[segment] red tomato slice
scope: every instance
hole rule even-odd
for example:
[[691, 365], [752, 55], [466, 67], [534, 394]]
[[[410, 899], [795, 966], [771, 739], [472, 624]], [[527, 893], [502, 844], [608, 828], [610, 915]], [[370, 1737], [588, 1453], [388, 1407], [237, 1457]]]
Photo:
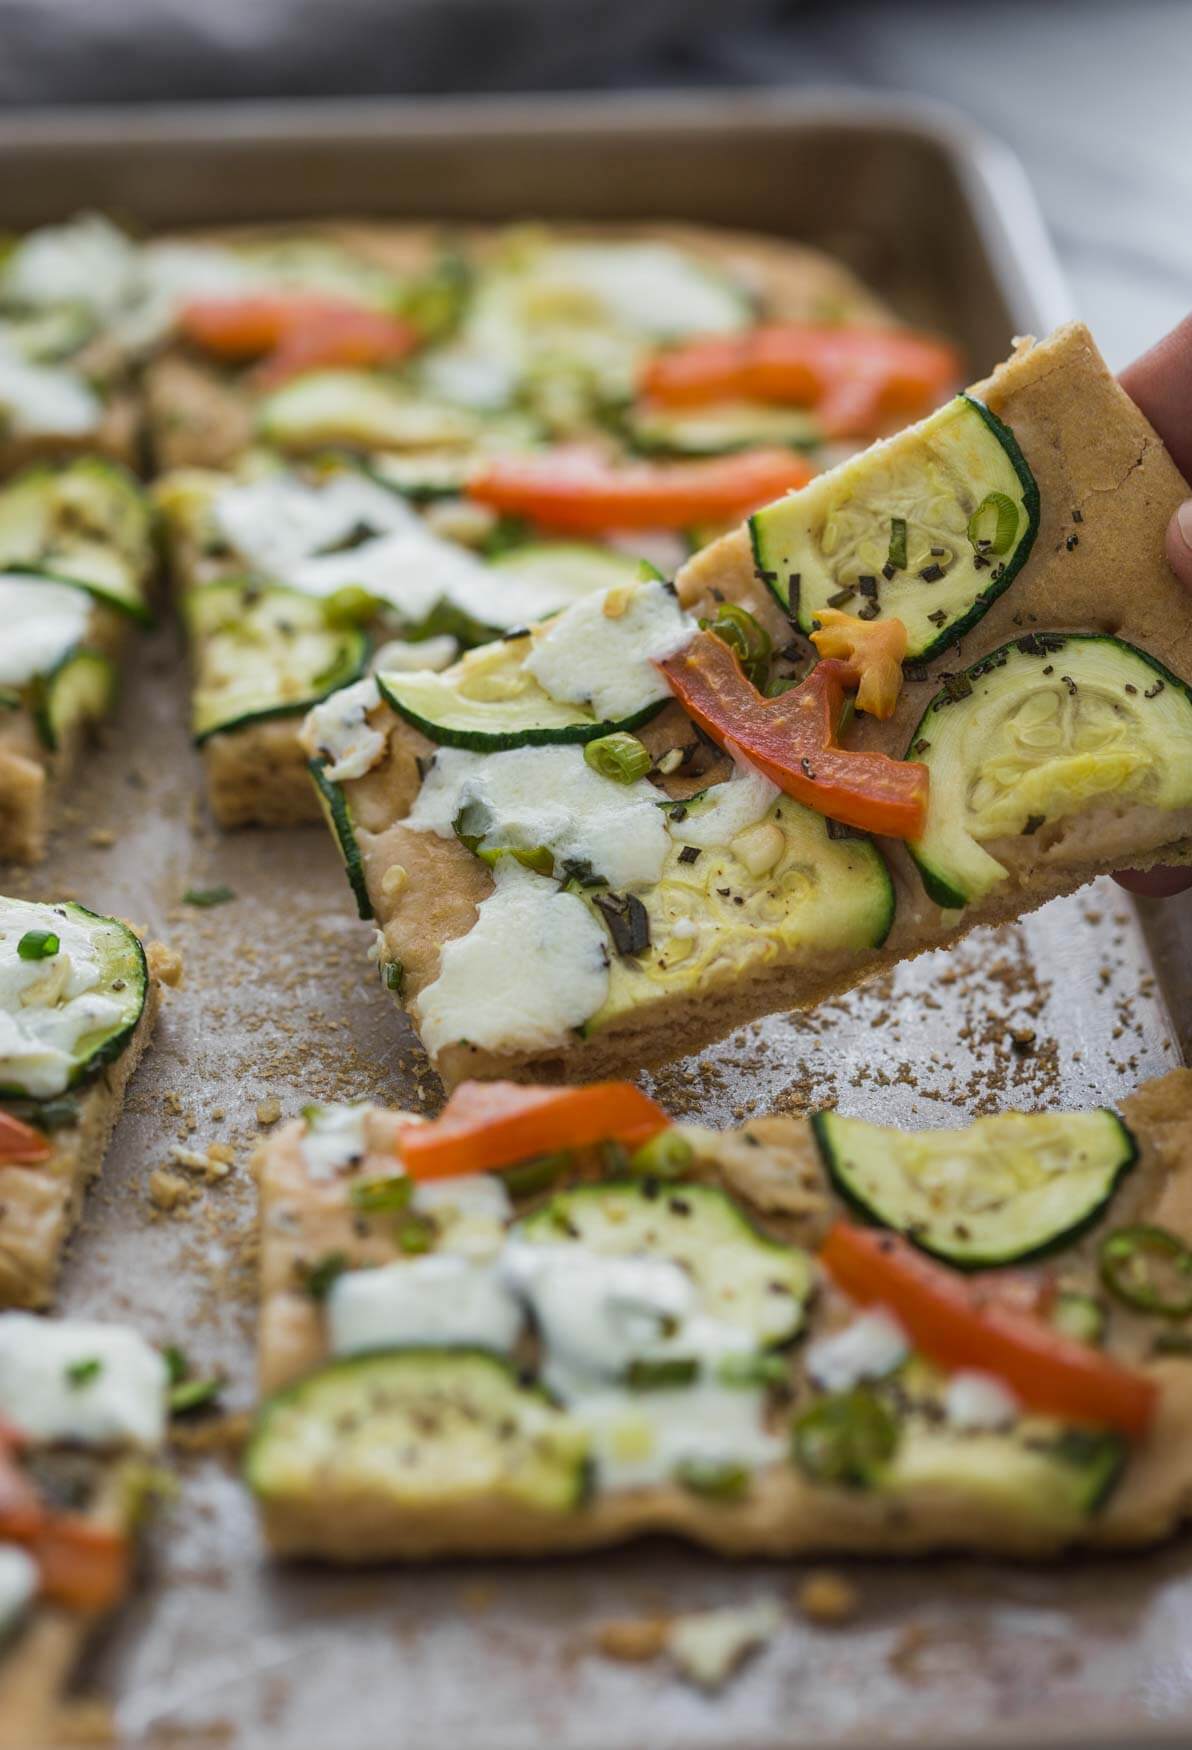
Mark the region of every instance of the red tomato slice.
[[631, 1083], [610, 1081], [572, 1088], [524, 1086], [509, 1082], [465, 1082], [455, 1090], [437, 1121], [402, 1129], [397, 1146], [407, 1171], [416, 1179], [440, 1178], [497, 1169], [561, 1150], [584, 1147], [603, 1141], [616, 1141], [633, 1150], [669, 1126], [671, 1121], [659, 1106]]

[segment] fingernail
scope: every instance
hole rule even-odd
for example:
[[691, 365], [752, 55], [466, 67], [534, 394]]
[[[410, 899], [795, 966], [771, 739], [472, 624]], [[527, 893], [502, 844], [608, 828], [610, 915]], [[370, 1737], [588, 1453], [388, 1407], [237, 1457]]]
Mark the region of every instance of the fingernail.
[[1192, 552], [1192, 499], [1184, 502], [1177, 510], [1175, 520], [1181, 537], [1186, 547]]

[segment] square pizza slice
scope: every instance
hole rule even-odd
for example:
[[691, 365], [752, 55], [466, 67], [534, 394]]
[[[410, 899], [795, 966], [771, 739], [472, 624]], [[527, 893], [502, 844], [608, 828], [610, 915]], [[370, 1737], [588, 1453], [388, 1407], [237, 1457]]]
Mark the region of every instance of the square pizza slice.
[[156, 1460], [165, 1439], [169, 1375], [164, 1357], [129, 1327], [86, 1320], [50, 1320], [17, 1311], [0, 1313], [0, 1745], [9, 1750], [73, 1740], [68, 1709], [68, 1687], [88, 1641], [131, 1589], [137, 1527], [158, 1485]]
[[122, 466], [96, 455], [66, 463], [34, 465], [0, 487], [0, 610], [6, 631], [0, 649], [0, 859], [31, 864], [45, 853], [51, 790], [66, 785], [86, 734], [111, 710], [116, 696], [119, 660], [131, 634], [151, 620], [150, 587], [156, 563], [150, 505], [138, 483]]
[[900, 959], [952, 942], [972, 927], [1009, 920], [1114, 868], [1187, 860], [1192, 822], [1192, 613], [1163, 555], [1165, 523], [1186, 489], [1156, 434], [1110, 376], [1085, 329], [1075, 325], [1020, 351], [966, 396], [771, 505], [693, 557], [672, 586], [653, 578], [591, 596], [522, 634], [471, 651], [444, 672], [379, 672], [371, 689], [334, 696], [310, 715], [305, 734], [361, 911], [376, 918], [381, 976], [403, 999], [447, 1084], [466, 1076], [595, 1075], [687, 1052], [760, 1014], [811, 1004]]
[[1173, 1530], [1192, 1504], [1192, 1377], [1172, 1335], [1192, 1309], [1188, 1174], [1192, 1150], [1192, 1073], [1179, 1070], [1138, 1090], [1115, 1112], [1000, 1114], [959, 1129], [901, 1132], [840, 1115], [762, 1118], [725, 1134], [677, 1124], [628, 1082], [573, 1088], [464, 1083], [436, 1122], [369, 1107], [311, 1108], [264, 1143], [257, 1163], [261, 1205], [260, 1408], [245, 1459], [269, 1543], [279, 1554], [347, 1562], [588, 1549], [663, 1530], [730, 1554], [905, 1553], [954, 1548], [1039, 1557], [1073, 1545], [1139, 1546]]
[[[293, 823], [319, 817], [320, 794], [310, 783], [301, 720], [311, 705], [362, 677], [367, 659], [390, 668], [446, 666], [463, 650], [558, 611], [581, 595], [636, 578], [639, 562], [632, 544], [501, 538], [495, 516], [450, 494], [418, 501], [341, 456], [288, 465], [257, 451], [232, 471], [180, 469], [158, 481], [154, 494], [162, 513], [178, 602], [188, 631], [194, 674], [192, 733], [203, 751], [210, 805], [220, 826]], [[639, 544], [677, 568], [688, 548], [677, 536], [661, 552], [657, 539]]]
[[181, 967], [172, 952], [156, 942], [145, 947], [130, 926], [69, 901], [55, 904], [0, 898], [0, 1306], [43, 1307], [52, 1297], [64, 1248], [78, 1219], [88, 1184], [98, 1175], [131, 1078], [152, 1034], [162, 985], [177, 983]]

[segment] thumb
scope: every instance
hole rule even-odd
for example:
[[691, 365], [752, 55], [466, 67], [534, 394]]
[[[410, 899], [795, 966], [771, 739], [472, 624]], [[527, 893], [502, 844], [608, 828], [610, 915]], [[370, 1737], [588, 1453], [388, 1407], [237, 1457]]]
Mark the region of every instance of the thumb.
[[1166, 541], [1167, 558], [1172, 569], [1185, 587], [1192, 591], [1192, 498], [1184, 502], [1174, 513], [1168, 526]]

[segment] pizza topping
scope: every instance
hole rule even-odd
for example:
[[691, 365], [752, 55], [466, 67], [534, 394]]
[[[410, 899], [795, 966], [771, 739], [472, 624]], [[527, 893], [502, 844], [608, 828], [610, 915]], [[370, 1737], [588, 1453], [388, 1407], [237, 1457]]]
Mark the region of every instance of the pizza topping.
[[440, 1118], [429, 1123], [402, 1130], [398, 1148], [406, 1168], [417, 1180], [496, 1170], [560, 1149], [576, 1149], [614, 1140], [635, 1149], [669, 1126], [669, 1119], [655, 1103], [628, 1082], [605, 1082], [578, 1088], [525, 1087], [508, 1082], [484, 1083], [464, 1082], [453, 1092]]
[[0, 1314], [0, 1417], [28, 1439], [40, 1443], [67, 1442], [103, 1447], [118, 1445], [153, 1449], [161, 1443], [165, 1429], [168, 1376], [165, 1359], [130, 1328], [78, 1320], [45, 1320], [19, 1311]]
[[365, 1127], [369, 1109], [367, 1105], [330, 1104], [321, 1106], [308, 1106], [304, 1111], [306, 1126], [300, 1145], [306, 1170], [310, 1177], [317, 1180], [331, 1179], [362, 1162], [366, 1151]]
[[415, 830], [431, 831], [445, 838], [455, 835], [490, 865], [511, 853], [541, 872], [565, 881], [573, 873], [619, 886], [657, 881], [669, 847], [666, 828], [655, 788], [643, 779], [616, 782], [594, 770], [581, 748], [565, 747], [522, 748], [486, 755], [444, 747], [434, 755], [406, 824]]
[[[147, 978], [140, 944], [124, 926], [69, 904], [51, 906], [0, 898], [0, 1093], [42, 1100], [59, 1094], [123, 1048], [144, 1006]], [[20, 949], [34, 931], [57, 941], [53, 952], [33, 958]]]
[[583, 534], [599, 534], [611, 531], [685, 529], [700, 522], [732, 523], [773, 499], [804, 485], [814, 472], [810, 462], [790, 451], [760, 449], [708, 460], [650, 463], [611, 463], [587, 453], [553, 453], [541, 456], [496, 458], [480, 466], [468, 482], [467, 493], [475, 501], [507, 515], [524, 516], [539, 526]]
[[582, 900], [505, 857], [494, 867], [495, 892], [480, 903], [475, 924], [467, 934], [443, 945], [437, 979], [423, 988], [412, 1004], [423, 1040], [432, 1053], [463, 1042], [489, 1051], [532, 1050], [557, 1046], [601, 1007], [608, 990], [608, 960], [605, 933]]
[[940, 1366], [957, 1371], [976, 1370], [993, 1374], [1028, 1406], [1046, 1413], [1117, 1430], [1137, 1440], [1145, 1435], [1155, 1412], [1158, 1391], [1151, 1380], [1066, 1337], [1045, 1321], [995, 1304], [957, 1273], [928, 1260], [906, 1241], [892, 1234], [836, 1223], [821, 1252], [821, 1263], [838, 1287], [858, 1304], [887, 1306], [903, 1326], [916, 1349]]
[[943, 342], [895, 328], [788, 323], [757, 326], [741, 336], [698, 339], [657, 354], [647, 362], [639, 382], [646, 397], [667, 406], [697, 406], [738, 398], [815, 408], [818, 423], [826, 438], [869, 437], [928, 412], [948, 393], [960, 375], [960, 360], [954, 348]]
[[36, 677], [52, 673], [87, 636], [92, 621], [93, 605], [90, 596], [79, 588], [20, 573], [0, 574], [0, 617], [6, 632], [0, 651], [0, 684], [22, 688]]
[[374, 1269], [347, 1271], [334, 1284], [326, 1304], [331, 1351], [339, 1356], [385, 1347], [398, 1342], [404, 1345], [474, 1346], [510, 1353], [525, 1323], [521, 1306], [492, 1263], [474, 1261], [455, 1253], [434, 1253]]
[[835, 739], [844, 704], [844, 692], [848, 671], [838, 662], [820, 661], [804, 682], [774, 699], [766, 699], [750, 684], [733, 652], [712, 633], [700, 631], [681, 652], [657, 665], [683, 707], [701, 728], [723, 746], [738, 748], [772, 782], [810, 808], [847, 825], [893, 837], [912, 838], [921, 830], [927, 807], [927, 769], [921, 765], [895, 761], [883, 754], [842, 749]]
[[375, 678], [367, 677], [333, 694], [314, 707], [305, 720], [302, 733], [303, 742], [314, 757], [323, 758], [323, 777], [329, 782], [342, 782], [361, 777], [379, 763], [387, 749], [387, 735], [370, 724], [369, 715], [381, 702]]
[[242, 296], [198, 299], [184, 304], [177, 320], [182, 338], [221, 358], [236, 362], [264, 359], [254, 375], [262, 388], [273, 388], [302, 373], [329, 368], [367, 368], [402, 360], [419, 342], [418, 330], [403, 319], [338, 298], [294, 291], [250, 293]]
[[1101, 1242], [1098, 1255], [1101, 1280], [1119, 1301], [1139, 1311], [1179, 1319], [1192, 1314], [1192, 1251], [1176, 1234], [1155, 1224], [1137, 1224], [1112, 1231]]
[[13, 1164], [36, 1164], [48, 1159], [53, 1150], [46, 1134], [0, 1109], [0, 1165]]
[[892, 716], [900, 695], [903, 679], [902, 664], [907, 652], [907, 632], [902, 622], [894, 618], [867, 621], [830, 607], [817, 610], [818, 626], [812, 629], [811, 638], [821, 658], [841, 659], [849, 675], [849, 684], [857, 687], [856, 707], [883, 721]]

